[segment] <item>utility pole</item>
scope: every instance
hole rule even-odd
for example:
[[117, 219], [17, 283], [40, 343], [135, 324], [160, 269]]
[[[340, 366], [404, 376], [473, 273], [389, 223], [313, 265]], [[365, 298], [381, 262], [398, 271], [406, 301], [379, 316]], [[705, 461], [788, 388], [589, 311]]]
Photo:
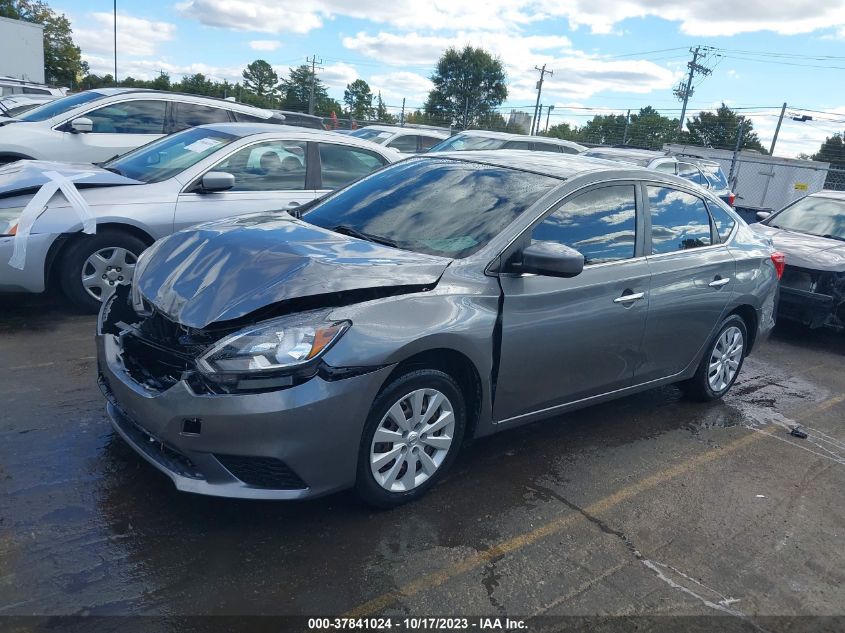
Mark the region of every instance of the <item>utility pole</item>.
[[118, 79], [117, 74], [117, 0], [114, 0], [113, 5], [114, 31], [114, 80], [116, 86]]
[[551, 110], [553, 110], [555, 106], [553, 105], [549, 105], [551, 106], [548, 106], [546, 123], [545, 128], [545, 132], [548, 132], [549, 126], [549, 121]]
[[400, 117], [400, 127], [404, 127], [405, 113], [405, 102], [406, 100], [403, 96], [402, 103], [402, 107]]
[[783, 120], [787, 106], [787, 102], [784, 102], [772, 141], [769, 154], [772, 155], [774, 154], [774, 150], [776, 143]]
[[309, 108], [308, 113], [312, 116], [314, 113], [315, 99], [314, 90], [315, 92], [316, 71], [318, 68], [322, 71], [322, 67], [316, 65], [324, 63], [321, 58], [319, 62], [314, 54], [310, 59], [306, 57], [306, 62], [311, 64], [310, 90], [309, 93]]
[[627, 145], [629, 127], [630, 121], [630, 109], [627, 110], [625, 125], [623, 133], [622, 145]]
[[710, 74], [712, 70], [698, 63], [698, 59], [705, 60], [707, 53], [700, 51], [701, 47], [696, 45], [696, 49], [689, 49], [693, 56], [692, 60], [687, 63], [689, 70], [689, 74], [685, 85], [681, 83], [674, 91], [675, 96], [683, 102], [679, 125], [679, 131], [683, 131], [686, 110], [689, 98], [693, 93], [692, 81], [696, 73], [706, 76]]
[[546, 63], [540, 68], [535, 65], [535, 70], [540, 71], [540, 77], [536, 85], [537, 91], [537, 99], [535, 105], [534, 115], [532, 122], [530, 135], [535, 135], [535, 127], [539, 129], [539, 119], [538, 114], [540, 103], [541, 93], [545, 75], [554, 75], [552, 70], [546, 71]]
[[736, 178], [739, 174], [736, 174], [736, 165], [741, 147], [745, 123], [745, 119], [742, 118], [738, 127], [737, 135], [737, 139], [734, 152], [732, 158], [728, 180], [732, 189], [736, 192]]

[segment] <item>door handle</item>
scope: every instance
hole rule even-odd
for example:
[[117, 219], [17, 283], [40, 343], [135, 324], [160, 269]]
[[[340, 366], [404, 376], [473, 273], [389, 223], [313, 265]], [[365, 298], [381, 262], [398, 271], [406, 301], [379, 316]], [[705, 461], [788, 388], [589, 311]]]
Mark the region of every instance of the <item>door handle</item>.
[[718, 278], [709, 283], [709, 287], [718, 288], [723, 286], [727, 284], [732, 280], [728, 277], [726, 278]]
[[634, 293], [626, 294], [620, 296], [613, 300], [614, 303], [620, 304], [624, 304], [640, 300], [644, 298], [645, 294], [642, 292], [638, 293]]

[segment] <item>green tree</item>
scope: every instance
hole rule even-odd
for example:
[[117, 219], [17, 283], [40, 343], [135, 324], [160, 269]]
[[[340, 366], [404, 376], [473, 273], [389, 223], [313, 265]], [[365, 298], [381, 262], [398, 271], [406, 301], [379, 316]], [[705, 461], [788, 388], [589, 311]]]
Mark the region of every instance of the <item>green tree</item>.
[[456, 124], [460, 124], [465, 128], [487, 115], [507, 98], [506, 76], [501, 61], [482, 49], [467, 46], [461, 50], [450, 48], [442, 55], [431, 78], [434, 88], [429, 94], [424, 108], [425, 112], [441, 120]]
[[346, 86], [343, 99], [347, 107], [347, 115], [353, 118], [364, 120], [370, 119], [374, 116], [373, 99], [373, 95], [370, 87], [368, 83], [361, 79], [357, 79]]
[[[827, 138], [820, 147], [818, 152], [812, 155], [811, 159], [817, 161], [828, 162], [833, 169], [837, 170], [841, 170], [845, 169], [845, 140], [842, 133], [836, 133], [832, 136]], [[828, 171], [824, 188], [842, 190], [842, 176], [841, 171]]]
[[679, 129], [679, 119], [671, 119], [662, 115], [650, 106], [642, 108], [637, 114], [631, 115], [625, 144], [652, 149], [662, 149], [664, 144], [678, 141], [680, 134]]
[[74, 44], [70, 22], [64, 14], [58, 14], [41, 0], [0, 0], [0, 16], [44, 25], [44, 44], [45, 78], [48, 83], [69, 86], [76, 84], [83, 74], [83, 68], [80, 48]]
[[259, 59], [247, 65], [243, 72], [243, 88], [257, 97], [261, 101], [271, 106], [278, 95], [278, 75], [267, 61]]
[[692, 144], [722, 149], [734, 149], [737, 142], [737, 135], [742, 121], [744, 123], [740, 148], [754, 150], [764, 153], [768, 153], [761, 144], [750, 119], [740, 115], [723, 103], [715, 113], [702, 111], [687, 121], [688, 132], [687, 141]]
[[573, 127], [568, 123], [559, 123], [561, 124], [556, 124], [550, 127], [544, 135], [551, 137], [574, 141], [578, 139], [578, 128]]
[[180, 83], [173, 86], [173, 89], [183, 92], [188, 93], [209, 96], [214, 96], [214, 84], [201, 73], [197, 73], [192, 75], [184, 75]]
[[[281, 81], [280, 86], [284, 109], [302, 112], [308, 112], [309, 102], [309, 96], [312, 78], [312, 72], [310, 67], [304, 64], [296, 68], [289, 69], [289, 76]], [[329, 97], [326, 87], [318, 77], [314, 76], [314, 102], [315, 106], [314, 113], [320, 116], [329, 116], [332, 111], [342, 112], [342, 108], [339, 102]]]
[[625, 122], [626, 116], [609, 114], [607, 115], [597, 115], [580, 128], [578, 129], [577, 140], [599, 144], [614, 145], [623, 143]]
[[392, 123], [396, 123], [397, 119], [395, 116], [389, 113], [380, 93], [379, 91], [376, 100], [376, 106], [375, 111], [376, 119], [381, 122]]

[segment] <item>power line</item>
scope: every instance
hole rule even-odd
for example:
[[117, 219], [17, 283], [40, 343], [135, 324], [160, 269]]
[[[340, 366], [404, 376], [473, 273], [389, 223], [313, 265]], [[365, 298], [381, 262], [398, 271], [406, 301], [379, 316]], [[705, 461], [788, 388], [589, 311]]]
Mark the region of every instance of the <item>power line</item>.
[[704, 65], [698, 63], [699, 59], [705, 60], [708, 53], [701, 51], [702, 46], [696, 46], [695, 49], [689, 49], [693, 56], [692, 60], [687, 63], [689, 70], [689, 74], [687, 80], [686, 85], [680, 84], [673, 92], [683, 103], [679, 123], [679, 131], [683, 131], [685, 115], [689, 97], [693, 94], [694, 90], [692, 83], [695, 74], [698, 73], [703, 76], [711, 74], [712, 70]]

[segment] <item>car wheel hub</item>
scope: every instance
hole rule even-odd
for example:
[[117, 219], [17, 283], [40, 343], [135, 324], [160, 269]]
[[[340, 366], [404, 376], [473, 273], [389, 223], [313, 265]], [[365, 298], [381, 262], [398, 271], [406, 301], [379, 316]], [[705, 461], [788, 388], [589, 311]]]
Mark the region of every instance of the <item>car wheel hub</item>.
[[129, 250], [119, 247], [110, 247], [100, 249], [87, 258], [82, 267], [81, 276], [81, 282], [87, 293], [96, 300], [101, 301], [108, 297], [118, 285], [127, 285], [131, 282], [137, 260], [136, 255]]
[[441, 392], [435, 389], [419, 389], [405, 395], [394, 403], [380, 421], [374, 434], [370, 449], [371, 471], [376, 482], [383, 488], [391, 492], [405, 492], [415, 489], [429, 479], [441, 466], [451, 448], [455, 425], [454, 410], [448, 398]]
[[724, 330], [717, 340], [711, 352], [708, 370], [708, 384], [714, 392], [722, 392], [732, 383], [738, 371], [744, 348], [744, 338], [741, 330], [734, 325]]

